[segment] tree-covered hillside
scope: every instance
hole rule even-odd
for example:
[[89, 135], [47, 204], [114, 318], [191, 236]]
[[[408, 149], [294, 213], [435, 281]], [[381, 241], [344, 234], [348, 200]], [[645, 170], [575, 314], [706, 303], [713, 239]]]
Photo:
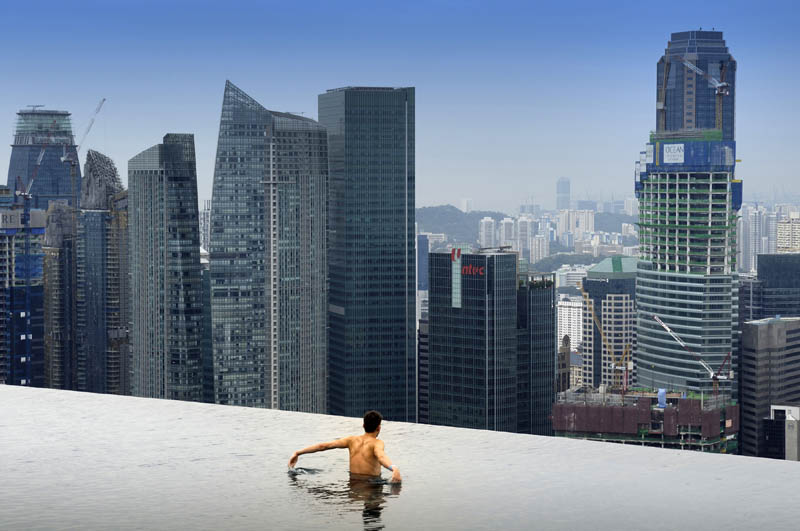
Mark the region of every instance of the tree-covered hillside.
[[492, 217], [497, 223], [507, 215], [503, 213], [491, 211], [474, 211], [466, 213], [451, 205], [443, 205], [431, 207], [416, 208], [416, 221], [421, 232], [446, 233], [451, 242], [464, 243], [478, 243], [479, 222], [484, 217]]

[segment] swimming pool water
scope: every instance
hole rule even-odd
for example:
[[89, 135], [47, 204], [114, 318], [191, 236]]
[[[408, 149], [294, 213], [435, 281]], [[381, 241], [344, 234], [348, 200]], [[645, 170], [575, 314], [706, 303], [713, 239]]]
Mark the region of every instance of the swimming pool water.
[[310, 444], [360, 432], [360, 419], [148, 399], [0, 386], [0, 529], [456, 529], [673, 529], [701, 527], [735, 529], [797, 529], [796, 493], [800, 491], [800, 464], [795, 463], [463, 429], [385, 422], [381, 434], [388, 455], [400, 467], [404, 480], [400, 486], [350, 481], [346, 449], [301, 456], [295, 474], [286, 467], [292, 452]]

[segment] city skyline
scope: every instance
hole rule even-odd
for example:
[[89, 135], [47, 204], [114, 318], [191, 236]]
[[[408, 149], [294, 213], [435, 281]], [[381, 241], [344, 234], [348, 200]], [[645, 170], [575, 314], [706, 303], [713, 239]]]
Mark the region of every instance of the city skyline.
[[[109, 98], [86, 145], [109, 155], [126, 175], [125, 163], [139, 146], [157, 143], [163, 130], [190, 131], [197, 139], [199, 201], [210, 199], [222, 82], [236, 78], [257, 100], [316, 119], [315, 95], [331, 87], [353, 85], [416, 86], [418, 94], [417, 207], [458, 202], [461, 197], [480, 198], [474, 209], [512, 211], [520, 194], [552, 208], [557, 177], [570, 177], [574, 199], [613, 193], [617, 199], [630, 195], [631, 154], [641, 148], [641, 132], [654, 129], [655, 75], [637, 75], [651, 69], [671, 32], [716, 26], [736, 45], [734, 58], [747, 66], [738, 87], [736, 127], [742, 161], [737, 173], [741, 178], [758, 177], [764, 186], [744, 189], [747, 201], [791, 195], [791, 112], [783, 107], [797, 73], [780, 65], [790, 64], [798, 39], [791, 30], [799, 19], [790, 2], [775, 4], [767, 14], [748, 4], [693, 7], [689, 18], [677, 8], [664, 13], [653, 5], [581, 6], [585, 16], [576, 18], [563, 7], [530, 7], [508, 3], [505, 10], [488, 6], [439, 3], [432, 6], [408, 5], [398, 15], [378, 5], [360, 14], [339, 12], [333, 6], [306, 4], [299, 6], [242, 6], [219, 13], [200, 7], [189, 13], [175, 4], [156, 20], [145, 18], [148, 8], [118, 6], [105, 10], [35, 10], [40, 25], [32, 29], [24, 22], [35, 15], [28, 6], [0, 7], [0, 40], [9, 50], [18, 40], [33, 41], [24, 63], [9, 55], [4, 70], [16, 73], [0, 90], [0, 120], [11, 130], [18, 111], [33, 103], [72, 113], [74, 133], [79, 139], [100, 97]], [[78, 56], [102, 62], [106, 68], [76, 74], [68, 57]], [[271, 29], [269, 36], [251, 32], [259, 14], [288, 21]], [[253, 61], [284, 72], [278, 84], [262, 73], [272, 68], [251, 69]], [[7, 173], [10, 146], [0, 144], [0, 172]], [[386, 24], [364, 27], [365, 18], [384, 15]], [[170, 33], [168, 41], [140, 39], [151, 32]], [[259, 53], [275, 46], [292, 52], [280, 56]], [[407, 47], [393, 44], [392, 38], [411, 33]], [[68, 29], [77, 25], [92, 29], [75, 38]], [[509, 187], [485, 187], [486, 178], [499, 179]], [[145, 69], [153, 75], [132, 77], [128, 73]], [[244, 36], [256, 34], [251, 50]], [[318, 18], [303, 16], [310, 5]], [[315, 69], [298, 68], [311, 59]], [[207, 38], [213, 22], [215, 38]]]

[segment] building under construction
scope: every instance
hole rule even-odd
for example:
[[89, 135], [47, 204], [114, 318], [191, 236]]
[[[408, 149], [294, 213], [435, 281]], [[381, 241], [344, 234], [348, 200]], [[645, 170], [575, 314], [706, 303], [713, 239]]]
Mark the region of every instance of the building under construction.
[[553, 409], [553, 427], [556, 436], [647, 446], [718, 453], [738, 453], [739, 405], [723, 393], [717, 396], [638, 389], [624, 394], [613, 392], [572, 391], [560, 393]]

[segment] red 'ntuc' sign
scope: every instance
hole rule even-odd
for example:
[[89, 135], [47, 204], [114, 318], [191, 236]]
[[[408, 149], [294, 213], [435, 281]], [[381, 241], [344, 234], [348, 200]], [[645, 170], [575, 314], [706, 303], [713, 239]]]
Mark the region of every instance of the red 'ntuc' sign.
[[485, 272], [485, 266], [478, 266], [469, 264], [467, 265], [463, 265], [461, 271], [462, 275], [480, 276], [484, 276]]

